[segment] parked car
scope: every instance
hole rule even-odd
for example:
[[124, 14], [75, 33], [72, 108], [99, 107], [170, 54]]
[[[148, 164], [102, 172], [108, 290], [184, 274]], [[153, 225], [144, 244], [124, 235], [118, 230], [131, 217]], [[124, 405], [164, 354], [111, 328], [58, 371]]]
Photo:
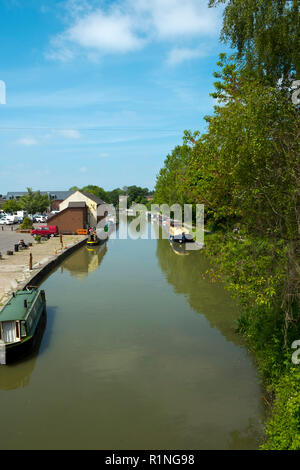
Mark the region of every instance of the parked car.
[[8, 214], [7, 216], [6, 214], [6, 219], [12, 224], [18, 223], [18, 216], [15, 214]]
[[6, 217], [4, 217], [0, 219], [0, 224], [3, 225], [11, 225], [15, 222], [11, 221], [13, 220]]
[[46, 217], [42, 215], [39, 215], [34, 217], [34, 221], [40, 223], [44, 223], [48, 220], [47, 219]]
[[50, 236], [55, 236], [59, 234], [58, 231], [58, 227], [54, 225], [50, 225], [50, 226], [37, 227], [31, 231], [31, 235], [38, 235], [50, 238]]

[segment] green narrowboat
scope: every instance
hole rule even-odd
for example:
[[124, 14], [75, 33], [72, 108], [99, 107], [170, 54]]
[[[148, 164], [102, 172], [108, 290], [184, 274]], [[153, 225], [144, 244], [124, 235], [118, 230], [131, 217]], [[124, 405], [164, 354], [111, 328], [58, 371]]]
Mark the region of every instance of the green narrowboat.
[[33, 289], [20, 291], [15, 292], [0, 312], [0, 364], [7, 364], [24, 355], [34, 348], [35, 343], [39, 341], [39, 333], [46, 321], [46, 302], [44, 290]]

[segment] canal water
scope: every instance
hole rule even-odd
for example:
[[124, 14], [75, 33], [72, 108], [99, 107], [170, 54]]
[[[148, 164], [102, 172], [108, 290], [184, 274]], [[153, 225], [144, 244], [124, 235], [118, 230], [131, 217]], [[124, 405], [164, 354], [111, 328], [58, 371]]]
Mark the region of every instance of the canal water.
[[12, 366], [0, 366], [0, 449], [7, 449], [210, 449], [255, 449], [261, 441], [264, 410], [258, 376], [252, 360], [234, 330], [238, 311], [237, 306], [220, 284], [208, 282], [204, 275], [207, 263], [201, 252], [180, 253], [173, 249], [167, 240], [126, 240], [110, 239], [107, 243], [90, 251], [84, 246], [66, 259], [43, 283], [47, 299], [47, 323], [38, 352]]

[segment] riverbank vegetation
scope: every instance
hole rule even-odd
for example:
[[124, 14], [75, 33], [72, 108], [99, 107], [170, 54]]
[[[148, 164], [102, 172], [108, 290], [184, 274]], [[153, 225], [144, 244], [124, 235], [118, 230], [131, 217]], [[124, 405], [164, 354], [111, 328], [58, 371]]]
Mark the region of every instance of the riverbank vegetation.
[[[211, 279], [221, 279], [242, 305], [238, 329], [247, 339], [250, 348], [255, 354], [258, 366], [268, 391], [266, 401], [270, 403], [270, 417], [266, 426], [266, 439], [261, 447], [265, 449], [300, 449], [300, 365], [293, 364], [291, 344], [300, 338], [300, 156], [300, 109], [292, 100], [293, 81], [300, 78], [300, 68], [296, 37], [300, 35], [299, 1], [288, 2], [268, 0], [264, 2], [248, 1], [246, 10], [241, 0], [229, 0], [225, 2], [223, 38], [236, 48], [236, 53], [230, 56], [221, 53], [216, 74], [215, 90], [212, 94], [216, 101], [213, 115], [205, 117], [207, 125], [205, 133], [185, 131], [183, 145], [177, 147], [168, 155], [158, 176], [155, 191], [155, 203], [194, 203], [205, 204], [205, 223], [212, 233], [206, 237], [206, 253], [212, 262], [210, 273]], [[222, 1], [211, 0], [211, 7]]]

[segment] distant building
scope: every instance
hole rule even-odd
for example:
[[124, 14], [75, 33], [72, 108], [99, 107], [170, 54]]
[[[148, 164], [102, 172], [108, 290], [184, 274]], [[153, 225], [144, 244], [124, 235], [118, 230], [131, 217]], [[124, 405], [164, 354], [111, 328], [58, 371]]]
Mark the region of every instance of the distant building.
[[106, 203], [92, 194], [86, 193], [78, 190], [74, 192], [59, 204], [59, 212], [49, 217], [47, 223], [50, 225], [56, 225], [60, 233], [76, 233], [76, 230], [91, 227], [96, 227], [98, 222], [103, 218], [98, 216], [98, 206]]
[[88, 225], [92, 227], [96, 227], [97, 223], [98, 223], [99, 219], [97, 212], [98, 206], [106, 203], [102, 200], [92, 194], [83, 192], [84, 191], [77, 190], [67, 197], [64, 201], [59, 204], [59, 210], [61, 211], [67, 208], [71, 204], [69, 203], [74, 203], [85, 202], [87, 209], [87, 221]]
[[[63, 201], [65, 199], [74, 192], [72, 191], [40, 191], [41, 195], [43, 195], [48, 194], [50, 200], [59, 200]], [[13, 199], [18, 199], [23, 196], [27, 194], [27, 190], [22, 192], [8, 192], [6, 196], [6, 200]]]

